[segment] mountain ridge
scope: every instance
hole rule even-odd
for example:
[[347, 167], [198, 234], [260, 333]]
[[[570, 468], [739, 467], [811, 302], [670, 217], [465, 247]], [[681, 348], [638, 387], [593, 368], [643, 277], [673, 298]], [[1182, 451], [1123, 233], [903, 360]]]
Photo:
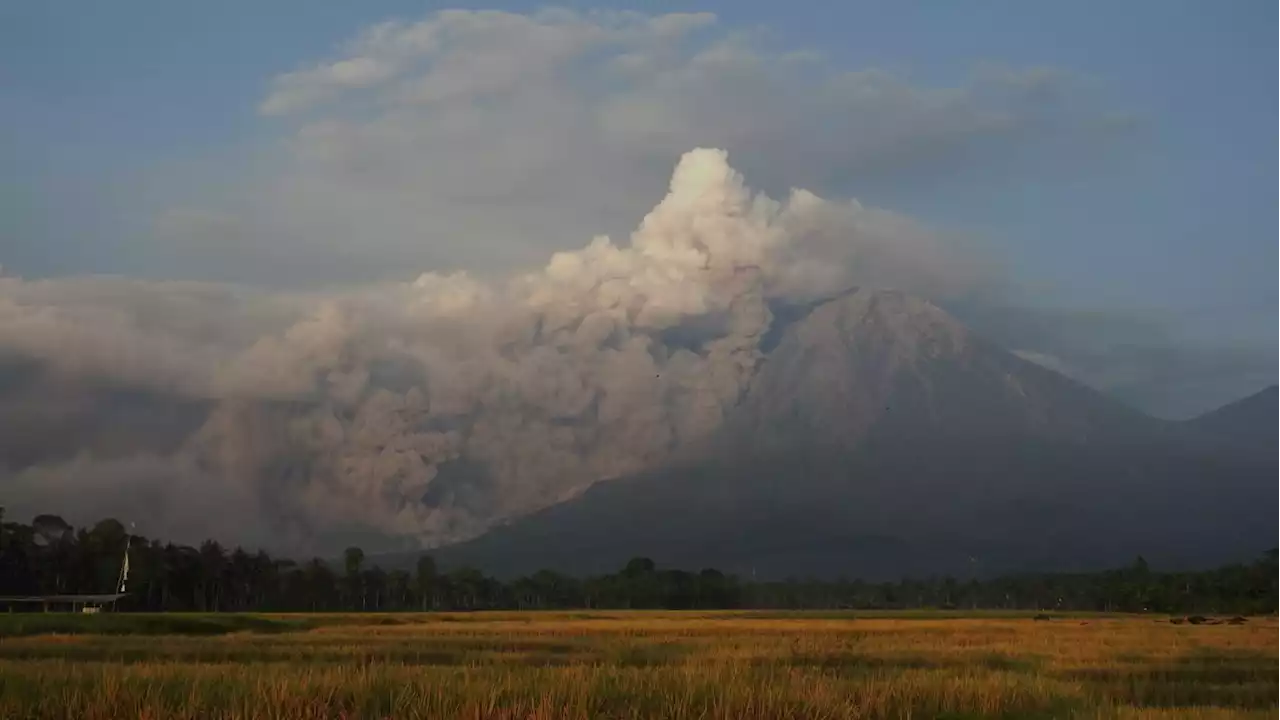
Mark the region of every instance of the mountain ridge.
[[1265, 448], [1274, 454], [1280, 434], [1280, 387], [1272, 385], [1253, 394], [1235, 401], [1186, 421], [1186, 425], [1200, 433], [1210, 435], [1237, 445], [1251, 446], [1260, 450]]

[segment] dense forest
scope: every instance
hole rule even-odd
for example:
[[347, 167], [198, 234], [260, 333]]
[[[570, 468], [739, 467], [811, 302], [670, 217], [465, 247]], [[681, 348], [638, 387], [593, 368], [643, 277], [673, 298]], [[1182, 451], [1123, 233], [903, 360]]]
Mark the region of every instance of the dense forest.
[[1155, 572], [1139, 557], [1131, 566], [1097, 573], [1024, 575], [986, 579], [927, 578], [888, 583], [807, 581], [751, 582], [709, 568], [694, 572], [658, 568], [647, 558], [634, 558], [616, 573], [582, 579], [545, 571], [504, 583], [470, 567], [440, 572], [430, 554], [420, 556], [415, 572], [386, 571], [367, 562], [360, 548], [349, 548], [341, 560], [330, 562], [317, 558], [301, 563], [208, 541], [195, 548], [132, 535], [113, 518], [77, 530], [55, 515], [40, 515], [29, 524], [5, 521], [0, 507], [0, 596], [115, 592], [128, 547], [127, 595], [116, 604], [119, 611], [388, 611], [583, 608], [726, 609], [730, 608], [847, 609], [949, 608], [1258, 614], [1274, 613], [1277, 608], [1277, 552], [1274, 548], [1255, 561], [1202, 572]]

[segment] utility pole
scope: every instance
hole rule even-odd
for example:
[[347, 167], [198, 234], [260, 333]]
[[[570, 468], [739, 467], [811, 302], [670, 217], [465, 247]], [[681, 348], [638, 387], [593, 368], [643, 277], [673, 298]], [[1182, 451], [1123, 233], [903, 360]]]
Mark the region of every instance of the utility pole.
[[[116, 594], [124, 594], [129, 570], [129, 550], [131, 546], [132, 534], [135, 525], [132, 521], [130, 524], [130, 531], [126, 533], [126, 543], [116, 585]], [[116, 609], [118, 598], [112, 599], [112, 612]]]

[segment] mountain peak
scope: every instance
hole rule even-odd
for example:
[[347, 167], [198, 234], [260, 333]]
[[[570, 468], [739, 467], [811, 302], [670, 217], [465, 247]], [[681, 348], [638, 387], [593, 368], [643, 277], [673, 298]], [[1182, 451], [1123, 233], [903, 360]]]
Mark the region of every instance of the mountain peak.
[[937, 305], [900, 291], [860, 288], [822, 303], [786, 329], [758, 375], [729, 431], [740, 441], [745, 432], [754, 444], [789, 443], [801, 438], [843, 446], [855, 445], [871, 434], [918, 434], [932, 430], [949, 435], [1051, 434], [1081, 440], [1099, 432], [1119, 416], [1130, 416], [1126, 409], [1056, 373], [1027, 362], [982, 339]]
[[808, 318], [798, 325], [795, 341], [806, 347], [836, 342], [848, 347], [881, 343], [887, 343], [893, 348], [893, 359], [902, 362], [910, 362], [918, 358], [938, 356], [963, 352], [970, 338], [967, 328], [940, 308], [924, 299], [896, 290], [858, 288], [835, 298], [815, 308]]

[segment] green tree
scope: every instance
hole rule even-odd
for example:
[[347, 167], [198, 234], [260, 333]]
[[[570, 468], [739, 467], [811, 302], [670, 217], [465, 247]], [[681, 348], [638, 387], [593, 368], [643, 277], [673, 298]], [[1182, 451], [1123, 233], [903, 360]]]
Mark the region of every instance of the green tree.
[[384, 608], [388, 610], [404, 610], [412, 607], [410, 600], [411, 580], [409, 573], [402, 570], [394, 570], [386, 574], [386, 596], [384, 600]]
[[438, 579], [438, 573], [435, 561], [431, 555], [423, 554], [417, 559], [415, 578], [415, 585], [419, 598], [421, 610], [434, 609], [437, 603]]
[[200, 566], [199, 570], [200, 608], [206, 611], [218, 611], [222, 609], [221, 604], [223, 588], [226, 576], [226, 567], [227, 561], [225, 549], [217, 542], [212, 540], [207, 540], [200, 545], [199, 554]]
[[[365, 556], [361, 548], [352, 546], [347, 548], [344, 552], [344, 563], [347, 598], [347, 609], [356, 609], [356, 598], [361, 595], [361, 571]], [[361, 604], [363, 606], [363, 597]]]

